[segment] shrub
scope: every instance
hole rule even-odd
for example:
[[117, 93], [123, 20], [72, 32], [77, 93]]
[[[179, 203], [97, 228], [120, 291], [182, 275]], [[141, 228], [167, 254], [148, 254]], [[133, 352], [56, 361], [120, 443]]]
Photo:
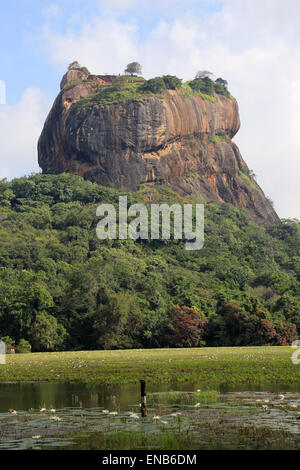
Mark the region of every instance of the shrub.
[[225, 80], [221, 78], [218, 78], [214, 83], [214, 88], [216, 93], [219, 94], [223, 95], [229, 98], [230, 96], [230, 94], [227, 88], [228, 86], [228, 82]]
[[209, 95], [213, 95], [214, 93], [214, 83], [209, 77], [206, 77], [202, 78], [197, 78], [189, 82], [189, 86], [194, 90]]
[[220, 84], [215, 82], [214, 85], [214, 89], [216, 93], [227, 97], [229, 98], [230, 97], [230, 93], [228, 91], [224, 86]]
[[81, 70], [87, 74], [90, 74], [90, 71], [86, 68], [88, 67], [83, 66], [85, 67], [81, 67]]
[[190, 87], [196, 91], [209, 95], [213, 95], [216, 93], [230, 98], [231, 96], [227, 88], [228, 83], [225, 79], [219, 78], [214, 82], [209, 76], [204, 73], [198, 73], [195, 79], [189, 82]]
[[162, 77], [163, 80], [167, 89], [175, 90], [181, 88], [182, 84], [182, 80], [175, 76], [167, 75], [166, 75]]
[[160, 77], [156, 77], [147, 81], [146, 81], [143, 87], [144, 89], [152, 92], [153, 93], [161, 93], [166, 90], [166, 85], [164, 80]]
[[227, 140], [227, 136], [225, 132], [225, 131], [220, 130], [222, 131], [215, 132], [217, 133], [215, 135], [211, 137], [210, 141], [214, 143], [220, 142], [221, 141], [225, 141]]
[[31, 351], [31, 347], [30, 343], [26, 340], [25, 339], [21, 339], [16, 347], [16, 352], [19, 353], [30, 353]]
[[221, 85], [227, 89], [228, 85], [228, 82], [225, 80], [221, 78], [219, 78], [215, 80], [215, 83], [219, 84], [220, 85]]
[[253, 178], [253, 176], [249, 176], [250, 172], [249, 174], [250, 170], [247, 168], [241, 168], [243, 169], [239, 170], [239, 176], [246, 182], [249, 187], [258, 191], [261, 192], [260, 188], [256, 185], [252, 178]]
[[7, 336], [0, 338], [5, 344], [6, 349], [6, 353], [9, 354], [14, 351], [15, 346], [15, 342], [11, 337]]

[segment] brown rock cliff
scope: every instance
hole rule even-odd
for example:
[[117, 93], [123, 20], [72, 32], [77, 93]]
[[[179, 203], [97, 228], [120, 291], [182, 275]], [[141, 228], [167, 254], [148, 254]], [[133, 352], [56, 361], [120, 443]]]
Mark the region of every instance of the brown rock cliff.
[[216, 94], [213, 102], [196, 94], [187, 97], [183, 90], [168, 90], [161, 96], [144, 97], [101, 106], [90, 101], [89, 106], [73, 107], [73, 103], [84, 103], [84, 99], [92, 96], [113, 81], [113, 77], [95, 76], [78, 69], [69, 71], [62, 79], [61, 90], [48, 116], [38, 143], [38, 160], [43, 172], [69, 172], [81, 175], [86, 179], [105, 185], [112, 184], [117, 188], [135, 191], [143, 184], [168, 186], [181, 194], [195, 194], [206, 200], [211, 200], [218, 203], [227, 202], [246, 209], [253, 220], [258, 223], [268, 225], [277, 220], [277, 215], [261, 189], [249, 174], [248, 168], [235, 144], [231, 140], [240, 128], [238, 106], [235, 100]]

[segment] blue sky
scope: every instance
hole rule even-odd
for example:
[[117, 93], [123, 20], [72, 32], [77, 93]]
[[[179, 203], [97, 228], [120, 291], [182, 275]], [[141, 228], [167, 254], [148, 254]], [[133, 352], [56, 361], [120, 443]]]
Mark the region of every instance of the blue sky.
[[0, 177], [10, 178], [38, 171], [36, 146], [44, 121], [58, 91], [61, 78], [70, 62], [77, 59], [94, 73], [120, 73], [130, 61], [137, 60], [142, 64], [144, 77], [148, 78], [166, 73], [175, 74], [184, 80], [192, 78], [198, 70], [208, 70], [228, 80], [231, 93], [238, 99], [242, 126], [235, 139], [247, 164], [258, 176], [258, 182], [275, 203], [275, 207], [282, 217], [300, 217], [299, 209], [300, 189], [299, 181], [300, 161], [300, 34], [298, 22], [300, 15], [300, 0], [187, 0], [59, 0], [0, 0], [0, 79], [6, 83], [7, 99], [5, 106], [0, 104]]
[[[182, 14], [189, 13], [204, 18], [222, 7], [222, 1], [203, 1], [195, 0], [187, 2], [173, 0], [171, 9], [170, 2], [150, 2], [138, 3], [133, 1], [123, 2], [111, 2], [111, 7], [109, 1], [79, 0], [65, 0], [56, 3], [50, 0], [0, 0], [0, 42], [1, 46], [0, 53], [1, 72], [0, 79], [6, 82], [7, 104], [16, 104], [27, 87], [40, 87], [50, 95], [55, 95], [64, 68], [62, 64], [56, 65], [51, 61], [47, 52], [47, 41], [45, 37], [45, 31], [49, 28], [56, 33], [66, 33], [72, 29], [75, 35], [79, 33], [83, 21], [87, 21], [96, 15], [107, 14], [117, 18], [122, 24], [131, 21], [137, 25], [138, 36], [142, 41], [162, 18], [172, 20]], [[69, 65], [67, 60], [65, 66]], [[69, 56], [72, 62], [73, 57]]]

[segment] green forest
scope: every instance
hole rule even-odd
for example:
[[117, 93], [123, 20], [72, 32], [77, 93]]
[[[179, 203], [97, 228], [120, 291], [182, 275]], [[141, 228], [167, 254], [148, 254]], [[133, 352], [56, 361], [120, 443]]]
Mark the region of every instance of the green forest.
[[127, 195], [129, 205], [139, 202], [149, 204], [154, 202], [189, 203], [203, 202], [194, 196], [182, 197], [166, 188], [142, 186], [137, 193], [125, 193], [110, 187], [103, 187], [71, 174], [51, 175], [37, 174], [26, 177], [0, 181], [0, 336], [6, 343], [16, 347], [17, 352], [172, 347], [267, 345], [286, 345], [298, 338], [300, 331], [300, 223], [296, 220], [282, 220], [268, 228], [258, 226], [250, 220], [245, 211], [228, 204], [205, 203], [205, 236], [204, 249], [197, 251], [186, 251], [184, 240], [99, 240], [96, 235], [96, 208], [101, 203], [113, 203], [117, 208], [119, 195]]

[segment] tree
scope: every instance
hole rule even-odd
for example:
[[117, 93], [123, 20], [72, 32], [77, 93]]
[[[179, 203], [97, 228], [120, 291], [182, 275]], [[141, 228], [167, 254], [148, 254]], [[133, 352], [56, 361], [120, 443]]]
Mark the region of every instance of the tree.
[[230, 94], [228, 90], [228, 82], [225, 80], [221, 78], [219, 78], [215, 80], [214, 85], [215, 92], [219, 94], [223, 95], [227, 97], [230, 97]]
[[66, 335], [66, 331], [64, 327], [58, 323], [56, 318], [49, 314], [42, 312], [37, 315], [34, 323], [29, 333], [30, 339], [35, 351], [51, 351], [58, 350], [63, 347]]
[[198, 71], [196, 74], [195, 79], [200, 79], [209, 78], [214, 75], [212, 74], [214, 73], [205, 70], [203, 71]]
[[[205, 312], [209, 324], [200, 340], [211, 346], [278, 344], [290, 344], [295, 335], [295, 324], [300, 334], [300, 259], [299, 255], [300, 221], [282, 221], [267, 229], [250, 221], [246, 212], [228, 203], [220, 206], [212, 202], [206, 203], [206, 241], [199, 255], [185, 251], [181, 241], [157, 240], [114, 240], [100, 241], [95, 235], [97, 205], [103, 200], [118, 207], [120, 191], [95, 184], [73, 174], [37, 174], [8, 181], [0, 180], [0, 337], [9, 336], [4, 341], [19, 348], [22, 339], [30, 341], [33, 350], [50, 348], [76, 350], [102, 348], [163, 347], [171, 344], [164, 339], [167, 334], [172, 335], [172, 343], [178, 346], [187, 340], [197, 345], [198, 332], [192, 315], [182, 313], [181, 318], [170, 312], [171, 305], [182, 305], [196, 312]], [[182, 197], [170, 190], [148, 186], [128, 195], [128, 203], [184, 203]], [[137, 83], [128, 87], [143, 87], [145, 80], [124, 75], [120, 81]], [[60, 324], [69, 334], [63, 344], [59, 341]], [[205, 89], [205, 80], [197, 79], [201, 90]], [[205, 322], [206, 318], [199, 315], [195, 320]], [[49, 341], [42, 343], [44, 332]]]
[[294, 323], [297, 327], [299, 334], [300, 332], [300, 299], [296, 297], [292, 297], [291, 295], [285, 294], [278, 299], [274, 307], [274, 310], [278, 316], [279, 312], [284, 315], [285, 319], [289, 322]]
[[21, 339], [16, 347], [16, 352], [19, 353], [30, 353], [31, 351], [31, 347], [30, 343], [26, 340], [25, 339]]
[[213, 95], [215, 90], [214, 89], [214, 82], [208, 77], [204, 77], [202, 78], [197, 78], [189, 82], [190, 87], [195, 90], [208, 95]]
[[280, 345], [285, 346], [290, 345], [297, 339], [298, 339], [297, 329], [295, 324], [288, 322], [284, 322], [280, 320], [275, 324], [277, 335], [277, 344]]
[[74, 61], [70, 63], [68, 67], [68, 71], [72, 69], [80, 69], [81, 67], [81, 66], [78, 61]]
[[157, 77], [146, 81], [143, 87], [146, 90], [148, 90], [152, 92], [153, 93], [161, 93], [166, 90], [166, 86], [164, 81], [163, 78], [159, 77]]
[[215, 83], [219, 83], [221, 85], [226, 88], [228, 87], [228, 82], [225, 80], [221, 78], [217, 78], [215, 81]]
[[127, 74], [134, 75], [140, 75], [142, 74], [142, 70], [141, 65], [137, 62], [133, 62], [129, 64], [128, 64], [125, 70], [126, 75]]
[[162, 77], [167, 89], [175, 90], [181, 88], [182, 84], [182, 80], [175, 76], [169, 75], [165, 75]]
[[190, 308], [183, 306], [175, 306], [169, 310], [169, 316], [175, 319], [171, 332], [165, 336], [165, 341], [169, 347], [198, 347], [206, 344], [203, 340], [207, 323], [208, 322], [202, 320], [198, 312]]
[[141, 311], [136, 302], [135, 296], [121, 292], [116, 294], [112, 294], [109, 296], [102, 292], [102, 302], [92, 317], [94, 321], [93, 325], [95, 342], [98, 348], [109, 349], [116, 349], [140, 347], [139, 338], [141, 333], [143, 320]]

